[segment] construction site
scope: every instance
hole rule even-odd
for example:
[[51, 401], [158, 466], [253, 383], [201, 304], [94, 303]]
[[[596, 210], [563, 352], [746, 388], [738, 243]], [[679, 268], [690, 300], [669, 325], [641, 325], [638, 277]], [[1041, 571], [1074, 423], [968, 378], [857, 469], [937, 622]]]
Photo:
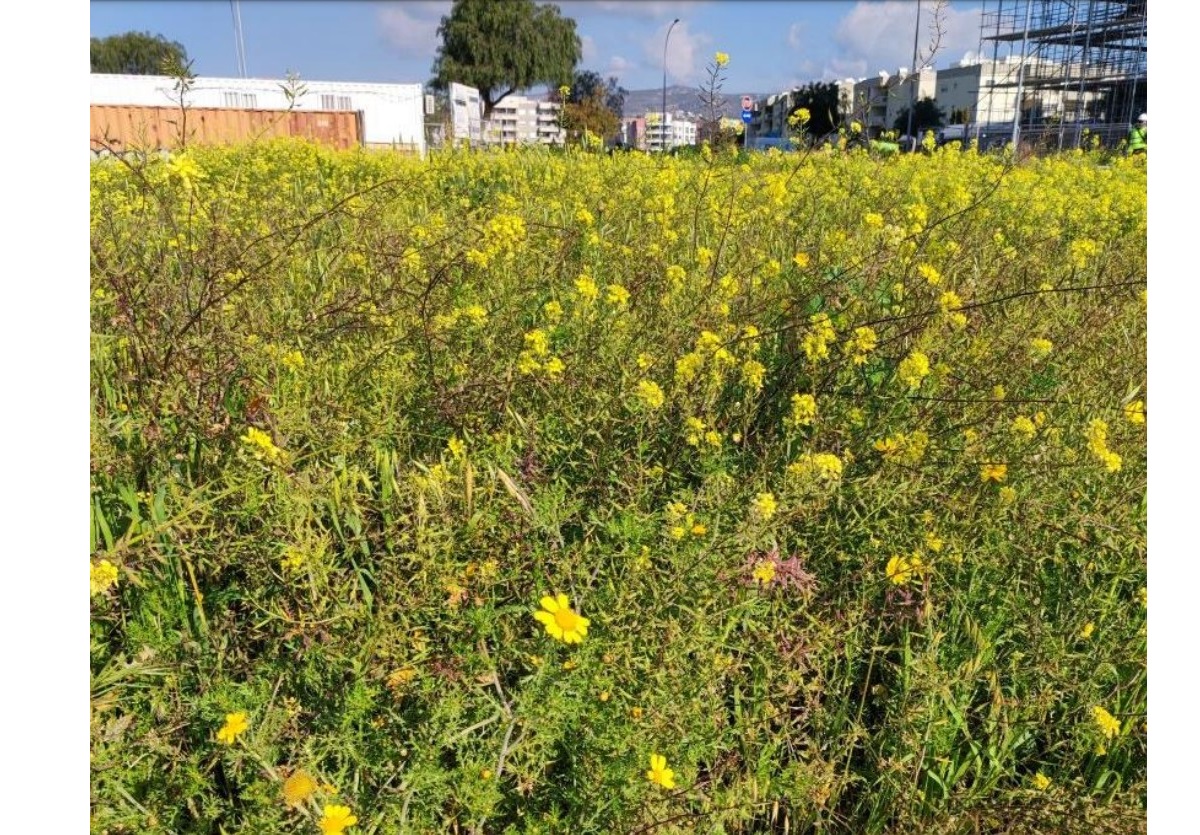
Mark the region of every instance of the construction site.
[[1072, 148], [1097, 142], [1106, 147], [1117, 147], [1126, 137], [1132, 124], [1147, 110], [1147, 0], [984, 0], [981, 21], [981, 58], [995, 69], [980, 81], [979, 111], [974, 132], [983, 148], [1009, 142], [1043, 150]]

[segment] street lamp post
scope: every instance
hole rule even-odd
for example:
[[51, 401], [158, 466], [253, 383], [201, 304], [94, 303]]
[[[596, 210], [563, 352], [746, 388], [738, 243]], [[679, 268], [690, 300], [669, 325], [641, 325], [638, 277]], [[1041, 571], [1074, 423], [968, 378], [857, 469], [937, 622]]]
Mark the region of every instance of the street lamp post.
[[671, 32], [676, 24], [680, 22], [680, 18], [675, 18], [668, 29], [664, 40], [663, 69], [662, 106], [660, 125], [660, 150], [666, 151], [666, 92], [667, 72], [666, 67], [667, 49]]
[[910, 100], [909, 104], [906, 134], [911, 148], [915, 149], [916, 144], [912, 132], [917, 90], [920, 76], [917, 68], [918, 50], [918, 43], [920, 27], [920, 4], [918, 0], [916, 22], [914, 33], [914, 43], [912, 65], [913, 74], [915, 78], [911, 77]]

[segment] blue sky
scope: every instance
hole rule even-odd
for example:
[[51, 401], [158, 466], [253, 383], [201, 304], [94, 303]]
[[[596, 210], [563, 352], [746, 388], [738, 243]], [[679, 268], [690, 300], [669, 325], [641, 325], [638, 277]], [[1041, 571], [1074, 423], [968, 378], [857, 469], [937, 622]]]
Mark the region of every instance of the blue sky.
[[[813, 80], [864, 76], [911, 65], [916, 9], [916, 0], [794, 2], [781, 0], [570, 0], [558, 3], [564, 14], [574, 19], [585, 49], [581, 67], [617, 76], [626, 89], [658, 88], [662, 84], [664, 36], [673, 17], [682, 20], [671, 33], [667, 61], [668, 83], [694, 85], [704, 77], [706, 63], [717, 49], [730, 54], [725, 93], [774, 92]], [[436, 31], [440, 18], [450, 10], [450, 0], [401, 0], [394, 2], [358, 2], [351, 0], [240, 0], [248, 73], [257, 77], [282, 77], [289, 69], [310, 80], [376, 81], [410, 83], [427, 81], [438, 42]], [[231, 4], [223, 0], [183, 0], [179, 2], [127, 2], [96, 0], [90, 3], [90, 30], [94, 37], [144, 29], [184, 43], [198, 75], [237, 76]], [[934, 64], [947, 67], [979, 49], [981, 3], [951, 0], [944, 11], [944, 36]], [[922, 4], [921, 45], [929, 44], [932, 0]]]

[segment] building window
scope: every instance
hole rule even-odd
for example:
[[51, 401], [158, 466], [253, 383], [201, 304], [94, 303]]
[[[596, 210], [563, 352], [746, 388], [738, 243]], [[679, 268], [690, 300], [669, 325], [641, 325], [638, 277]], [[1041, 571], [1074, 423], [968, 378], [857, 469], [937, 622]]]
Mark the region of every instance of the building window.
[[330, 94], [321, 94], [321, 108], [325, 110], [352, 110], [351, 99], [349, 96]]
[[251, 93], [223, 92], [223, 106], [237, 108], [255, 108], [257, 105], [257, 95]]

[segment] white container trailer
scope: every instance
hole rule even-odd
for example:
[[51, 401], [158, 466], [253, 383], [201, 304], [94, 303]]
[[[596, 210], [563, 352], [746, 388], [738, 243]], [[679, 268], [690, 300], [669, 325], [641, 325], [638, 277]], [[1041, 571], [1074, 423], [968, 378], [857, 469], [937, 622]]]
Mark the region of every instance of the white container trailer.
[[[336, 110], [359, 111], [362, 116], [364, 146], [373, 147], [405, 146], [416, 149], [423, 157], [426, 150], [422, 85], [315, 81], [298, 81], [305, 93], [295, 99], [295, 110]], [[186, 96], [186, 104], [198, 107], [281, 110], [290, 107], [285, 91], [286, 79], [258, 79], [197, 77]], [[91, 104], [106, 105], [179, 106], [179, 95], [176, 91], [176, 79], [167, 76], [91, 74]]]

